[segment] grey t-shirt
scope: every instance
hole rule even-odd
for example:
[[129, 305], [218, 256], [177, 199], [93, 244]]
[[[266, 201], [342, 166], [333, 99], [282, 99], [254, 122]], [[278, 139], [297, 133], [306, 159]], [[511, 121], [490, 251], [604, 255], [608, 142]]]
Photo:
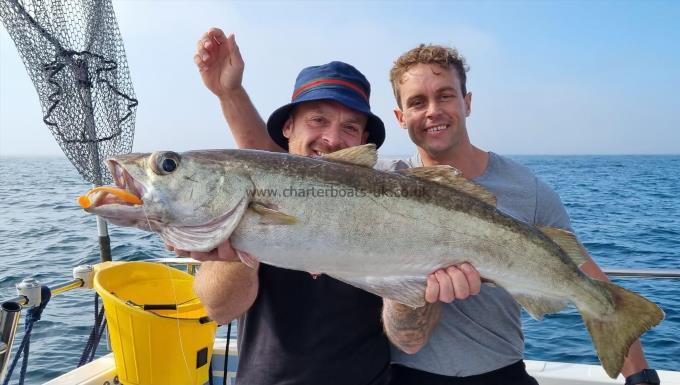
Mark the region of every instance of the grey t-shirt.
[[[478, 295], [443, 306], [442, 318], [434, 330], [427, 344], [417, 354], [409, 355], [392, 346], [392, 362], [416, 369], [448, 376], [469, 376], [489, 372], [512, 364], [523, 359], [524, 344], [520, 318], [520, 308], [508, 292], [501, 288], [484, 285]], [[556, 227], [572, 231], [568, 215], [558, 195], [527, 168], [509, 159], [490, 152], [490, 158], [484, 174], [473, 180], [496, 195], [499, 210], [529, 224]], [[417, 153], [413, 157], [401, 160], [380, 160], [376, 168], [388, 171], [423, 166]]]

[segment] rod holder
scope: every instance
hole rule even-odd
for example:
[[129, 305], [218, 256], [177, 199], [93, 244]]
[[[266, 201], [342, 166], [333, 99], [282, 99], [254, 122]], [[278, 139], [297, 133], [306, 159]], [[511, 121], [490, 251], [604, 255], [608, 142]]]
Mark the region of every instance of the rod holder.
[[83, 287], [89, 289], [93, 288], [94, 273], [94, 269], [92, 265], [81, 265], [73, 268], [73, 279], [81, 279], [83, 283]]
[[22, 307], [19, 303], [12, 301], [2, 302], [0, 306], [0, 382], [4, 381], [4, 379], [6, 372], [6, 365], [10, 358], [12, 347], [16, 333]]
[[25, 297], [27, 301], [26, 304], [29, 307], [35, 307], [40, 305], [42, 300], [40, 283], [33, 278], [26, 278], [16, 285], [17, 294]]

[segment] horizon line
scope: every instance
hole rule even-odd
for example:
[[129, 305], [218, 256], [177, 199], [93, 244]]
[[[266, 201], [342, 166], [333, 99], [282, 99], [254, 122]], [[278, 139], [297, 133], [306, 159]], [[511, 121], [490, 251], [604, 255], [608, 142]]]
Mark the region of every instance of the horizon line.
[[[501, 155], [510, 157], [517, 156], [568, 156], [680, 156], [680, 152], [676, 153], [542, 153], [500, 153], [492, 151]], [[19, 153], [15, 154], [0, 154], [0, 159], [5, 158], [54, 158], [58, 157], [68, 159], [63, 153], [59, 154], [48, 153], [40, 154], [23, 154]], [[387, 154], [379, 156], [379, 158], [387, 159], [402, 158], [408, 158], [412, 156], [412, 152], [411, 154]], [[231, 150], [237, 148], [225, 148], [225, 150]]]

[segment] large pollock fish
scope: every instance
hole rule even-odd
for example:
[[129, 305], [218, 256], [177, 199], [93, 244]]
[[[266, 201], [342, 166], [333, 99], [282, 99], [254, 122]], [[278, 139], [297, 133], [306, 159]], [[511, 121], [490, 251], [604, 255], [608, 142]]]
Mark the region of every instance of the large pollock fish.
[[234, 247], [255, 256], [261, 262], [285, 268], [323, 273], [383, 297], [392, 299], [413, 307], [423, 306], [426, 277], [435, 270], [467, 261], [473, 264], [484, 279], [504, 288], [537, 320], [572, 303], [582, 315], [605, 371], [613, 378], [617, 376], [632, 342], [664, 318], [663, 311], [652, 302], [615, 284], [590, 279], [577, 266], [585, 260], [578, 242], [572, 234], [558, 229], [531, 227], [495, 209], [495, 198], [483, 188], [456, 174], [454, 169], [444, 166], [414, 168], [397, 173], [381, 172], [373, 169], [376, 158], [374, 145], [366, 145], [347, 149], [315, 159], [286, 154], [247, 150], [217, 150], [123, 155], [107, 161], [117, 187], [101, 188], [80, 200], [85, 209], [113, 223], [159, 233], [166, 242], [185, 250], [210, 251], [230, 236]]

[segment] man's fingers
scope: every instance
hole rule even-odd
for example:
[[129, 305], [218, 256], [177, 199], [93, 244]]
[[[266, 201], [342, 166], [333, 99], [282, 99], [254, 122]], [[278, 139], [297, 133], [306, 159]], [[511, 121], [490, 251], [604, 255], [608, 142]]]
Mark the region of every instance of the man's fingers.
[[208, 32], [204, 33], [197, 42], [196, 47], [197, 54], [201, 60], [205, 62], [211, 58], [209, 57], [218, 57], [227, 53], [219, 47], [228, 41], [221, 29], [215, 28], [211, 28]]
[[205, 49], [199, 49], [197, 52], [197, 54], [204, 63], [208, 62], [211, 59], [212, 55]]
[[237, 255], [238, 260], [242, 262], [249, 267], [255, 269], [257, 269], [259, 265], [259, 261], [254, 257], [250, 254], [244, 251], [234, 249], [234, 251]]
[[217, 42], [220, 44], [227, 40], [226, 39], [224, 32], [219, 28], [213, 27], [208, 30], [208, 31], [205, 35], [205, 37], [209, 38]]
[[194, 55], [194, 61], [198, 68], [200, 72], [206, 71], [209, 67], [210, 66], [206, 65], [198, 54]]
[[439, 299], [439, 285], [436, 278], [434, 274], [430, 274], [427, 279], [427, 283], [425, 295], [425, 298], [428, 303], [436, 303]]
[[469, 285], [469, 295], [475, 295], [479, 294], [481, 287], [481, 278], [479, 273], [474, 267], [474, 266], [468, 263], [465, 263], [460, 266], [460, 268], [464, 274]]
[[195, 259], [202, 262], [207, 261], [214, 260], [213, 255], [216, 254], [214, 251], [208, 252], [199, 252], [195, 251], [190, 253], [191, 258]]
[[470, 289], [469, 284], [465, 275], [459, 268], [454, 266], [450, 266], [445, 270], [448, 276], [453, 287], [456, 299], [466, 299], [470, 294]]
[[244, 65], [244, 63], [241, 55], [240, 50], [235, 40], [235, 35], [231, 33], [227, 40], [227, 46], [229, 51], [230, 61], [233, 66], [238, 66], [240, 67]]
[[437, 271], [436, 270], [435, 275], [439, 284], [440, 289], [439, 296], [439, 300], [443, 302], [448, 303], [452, 302], [456, 298], [456, 294], [455, 290], [459, 289], [453, 284], [449, 275], [447, 271], [441, 269]]
[[445, 269], [441, 269], [428, 276], [426, 289], [425, 298], [428, 303], [433, 303], [438, 301], [450, 303], [457, 299], [465, 299], [480, 292], [481, 284], [481, 279], [478, 271], [470, 263], [465, 263], [460, 266], [451, 266]]
[[[195, 259], [203, 262], [208, 261], [219, 261], [230, 262], [234, 260], [231, 258], [227, 248], [223, 247], [223, 244], [208, 252], [191, 252], [191, 257]], [[231, 249], [230, 245], [228, 243], [227, 246]]]
[[203, 34], [197, 43], [197, 49], [203, 47], [205, 42], [212, 41], [219, 45], [220, 44], [226, 41], [224, 33], [221, 29], [213, 27]]
[[174, 251], [176, 255], [184, 257], [189, 257], [203, 262], [208, 261], [225, 261], [230, 262], [239, 261], [239, 259], [229, 240], [227, 240], [220, 244], [214, 249], [208, 252], [193, 251], [189, 251], [177, 249], [166, 243], [166, 248], [171, 251]]
[[204, 34], [197, 42], [196, 45], [196, 49], [197, 51], [204, 48], [204, 44], [206, 39], [206, 35], [208, 34]]
[[226, 241], [218, 245], [217, 252], [218, 256], [221, 260], [230, 261], [238, 261], [239, 259], [237, 255], [230, 242]]
[[175, 248], [172, 244], [166, 243], [165, 242], [165, 246], [166, 250], [173, 252], [178, 256], [184, 257], [188, 257], [189, 256], [189, 252], [184, 250], [182, 250]]

